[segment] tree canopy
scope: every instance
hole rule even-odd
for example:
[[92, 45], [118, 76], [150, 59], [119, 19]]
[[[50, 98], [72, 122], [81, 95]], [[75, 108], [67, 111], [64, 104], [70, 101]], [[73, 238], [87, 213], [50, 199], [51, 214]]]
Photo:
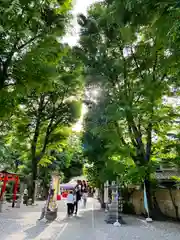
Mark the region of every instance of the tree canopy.
[[[82, 174], [82, 167], [92, 185], [100, 187], [106, 180], [114, 181], [117, 177], [125, 187], [132, 183], [146, 186], [150, 209], [154, 208], [151, 199], [152, 182], [156, 168], [160, 164], [179, 167], [179, 66], [180, 60], [179, 49], [180, 43], [179, 4], [174, 0], [166, 2], [162, 1], [106, 0], [92, 4], [89, 8], [87, 16], [80, 14], [78, 20], [80, 27], [80, 39], [78, 45], [72, 48], [61, 41], [68, 29], [71, 18], [72, 3], [68, 0], [59, 0], [31, 1], [16, 0], [12, 1], [1, 1], [0, 6], [0, 114], [0, 159], [3, 168], [10, 168], [28, 175], [31, 180], [31, 195], [34, 196], [35, 180], [39, 178], [49, 180], [51, 173], [57, 170], [67, 182], [71, 177]], [[76, 135], [73, 131], [73, 126], [82, 116], [82, 102], [88, 106], [88, 111], [84, 118], [84, 129], [82, 134]]]
[[29, 89], [36, 88], [48, 83], [48, 78], [54, 74], [57, 56], [62, 53], [59, 48], [59, 44], [58, 40], [64, 36], [68, 22], [70, 18], [69, 10], [71, 9], [71, 1], [67, 0], [63, 1], [53, 1], [49, 0], [43, 1], [28, 1], [14, 0], [12, 1], [1, 1], [0, 6], [0, 66], [0, 105], [1, 109], [0, 114], [1, 118], [11, 115], [13, 110], [19, 102], [20, 95], [24, 95]]
[[[80, 43], [76, 50], [77, 55], [84, 63], [85, 67], [86, 85], [95, 88], [95, 86], [101, 89], [95, 106], [91, 106], [93, 114], [89, 113], [86, 122], [86, 131], [90, 132], [95, 139], [100, 139], [98, 146], [91, 144], [91, 140], [87, 140], [92, 147], [89, 151], [97, 170], [96, 160], [104, 170], [106, 164], [99, 162], [96, 147], [102, 157], [107, 164], [109, 158], [117, 160], [121, 170], [127, 172], [127, 166], [131, 174], [127, 176], [133, 176], [133, 172], [140, 174], [139, 183], [145, 183], [149, 201], [150, 208], [152, 209], [150, 184], [151, 174], [155, 169], [158, 159], [163, 160], [162, 154], [166, 147], [173, 140], [168, 137], [169, 133], [175, 129], [178, 132], [176, 121], [179, 117], [179, 107], [170, 103], [170, 98], [178, 99], [179, 93], [179, 71], [178, 67], [179, 57], [177, 50], [179, 39], [176, 32], [178, 25], [176, 17], [179, 12], [176, 2], [165, 3], [161, 1], [148, 3], [145, 1], [107, 1], [109, 0], [91, 5], [87, 17], [80, 15], [78, 20], [81, 27], [81, 32]], [[101, 153], [101, 141], [105, 142], [103, 153]], [[89, 125], [89, 117], [93, 125]], [[114, 172], [117, 169], [115, 164]], [[161, 148], [158, 147], [161, 142]]]
[[[69, 138], [73, 135], [72, 126], [79, 120], [81, 113], [81, 100], [83, 92], [83, 87], [82, 66], [81, 61], [77, 60], [73, 50], [66, 44], [62, 44], [62, 39], [68, 30], [71, 17], [72, 2], [68, 0], [23, 1], [19, 0], [12, 1], [1, 1], [0, 6], [1, 17], [0, 18], [0, 33], [1, 37], [0, 42], [0, 125], [1, 129], [0, 138], [1, 145], [0, 156], [1, 169], [16, 171], [29, 177], [31, 188], [30, 194], [32, 198], [34, 197], [35, 181], [38, 177], [49, 179], [51, 171], [58, 171], [63, 175], [62, 171], [68, 167], [76, 151], [69, 144]], [[66, 156], [63, 164], [63, 156], [60, 156], [64, 151]]]

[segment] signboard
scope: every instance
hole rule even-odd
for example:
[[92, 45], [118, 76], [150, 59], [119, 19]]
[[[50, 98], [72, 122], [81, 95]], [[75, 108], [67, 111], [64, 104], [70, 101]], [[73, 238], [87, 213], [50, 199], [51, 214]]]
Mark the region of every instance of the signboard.
[[54, 189], [54, 196], [58, 196], [57, 195], [59, 192], [59, 176], [55, 176], [55, 174], [52, 179], [52, 189]]

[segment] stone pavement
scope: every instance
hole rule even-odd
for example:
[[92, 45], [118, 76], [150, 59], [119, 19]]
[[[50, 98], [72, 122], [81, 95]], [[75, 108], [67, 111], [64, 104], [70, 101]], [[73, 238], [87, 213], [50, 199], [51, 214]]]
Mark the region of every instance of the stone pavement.
[[88, 199], [88, 204], [86, 209], [81, 208], [77, 217], [66, 218], [66, 207], [63, 201], [59, 201], [59, 211], [57, 220], [50, 224], [43, 222], [36, 221], [39, 217], [43, 203], [39, 203], [38, 207], [22, 207], [20, 212], [18, 208], [16, 209], [0, 214], [0, 239], [7, 240], [72, 240], [136, 240], [180, 240], [180, 225], [175, 223], [169, 223], [155, 222], [148, 224], [142, 219], [129, 216], [123, 216], [123, 217], [127, 224], [120, 227], [115, 227], [104, 222], [105, 217], [103, 212], [99, 210], [99, 205], [95, 199]]
[[[60, 227], [65, 224], [60, 222], [66, 215], [66, 207], [64, 201], [59, 201], [58, 204], [59, 209], [57, 222], [55, 222], [52, 224], [48, 224], [44, 221], [38, 221], [39, 218], [41, 214], [41, 210], [45, 203], [46, 202], [38, 202], [38, 206], [29, 206], [27, 207], [22, 205], [20, 209], [15, 208], [13, 209], [10, 207], [6, 207], [7, 210], [4, 210], [4, 212], [0, 214], [0, 239], [7, 240], [32, 240], [51, 239], [53, 240], [57, 233], [58, 233], [56, 225]], [[47, 233], [48, 230], [48, 235]], [[45, 236], [46, 238], [43, 237]]]
[[115, 227], [111, 224], [107, 224], [104, 222], [105, 216], [104, 212], [98, 210], [97, 204], [93, 204], [91, 211], [86, 211], [77, 219], [73, 218], [68, 220], [66, 225], [61, 231], [57, 240], [71, 240], [73, 237], [73, 240], [117, 240], [161, 240], [180, 240], [180, 225], [175, 223], [164, 223], [160, 222], [146, 223], [146, 221], [140, 218], [137, 218], [133, 216], [122, 216], [126, 223], [127, 224], [120, 227]]

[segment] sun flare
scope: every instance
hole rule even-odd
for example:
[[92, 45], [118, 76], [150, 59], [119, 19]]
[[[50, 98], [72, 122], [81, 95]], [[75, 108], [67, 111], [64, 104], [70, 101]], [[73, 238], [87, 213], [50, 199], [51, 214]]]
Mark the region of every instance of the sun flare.
[[87, 112], [88, 111], [86, 105], [84, 104], [82, 104], [82, 109], [81, 116], [79, 120], [77, 122], [73, 127], [72, 130], [76, 132], [81, 132], [83, 129], [83, 120], [84, 116]]

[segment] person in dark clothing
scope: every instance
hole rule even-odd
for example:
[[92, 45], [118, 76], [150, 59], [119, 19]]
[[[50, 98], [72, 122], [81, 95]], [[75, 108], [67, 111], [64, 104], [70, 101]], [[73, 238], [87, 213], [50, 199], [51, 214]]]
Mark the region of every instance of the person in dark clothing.
[[74, 205], [74, 210], [75, 210], [74, 214], [76, 215], [78, 211], [78, 204], [81, 199], [81, 183], [78, 179], [76, 187], [75, 186], [76, 198]]
[[82, 192], [87, 192], [87, 185], [84, 179], [82, 182]]
[[27, 207], [28, 203], [28, 192], [27, 188], [24, 189], [23, 200], [23, 205], [24, 203]]

